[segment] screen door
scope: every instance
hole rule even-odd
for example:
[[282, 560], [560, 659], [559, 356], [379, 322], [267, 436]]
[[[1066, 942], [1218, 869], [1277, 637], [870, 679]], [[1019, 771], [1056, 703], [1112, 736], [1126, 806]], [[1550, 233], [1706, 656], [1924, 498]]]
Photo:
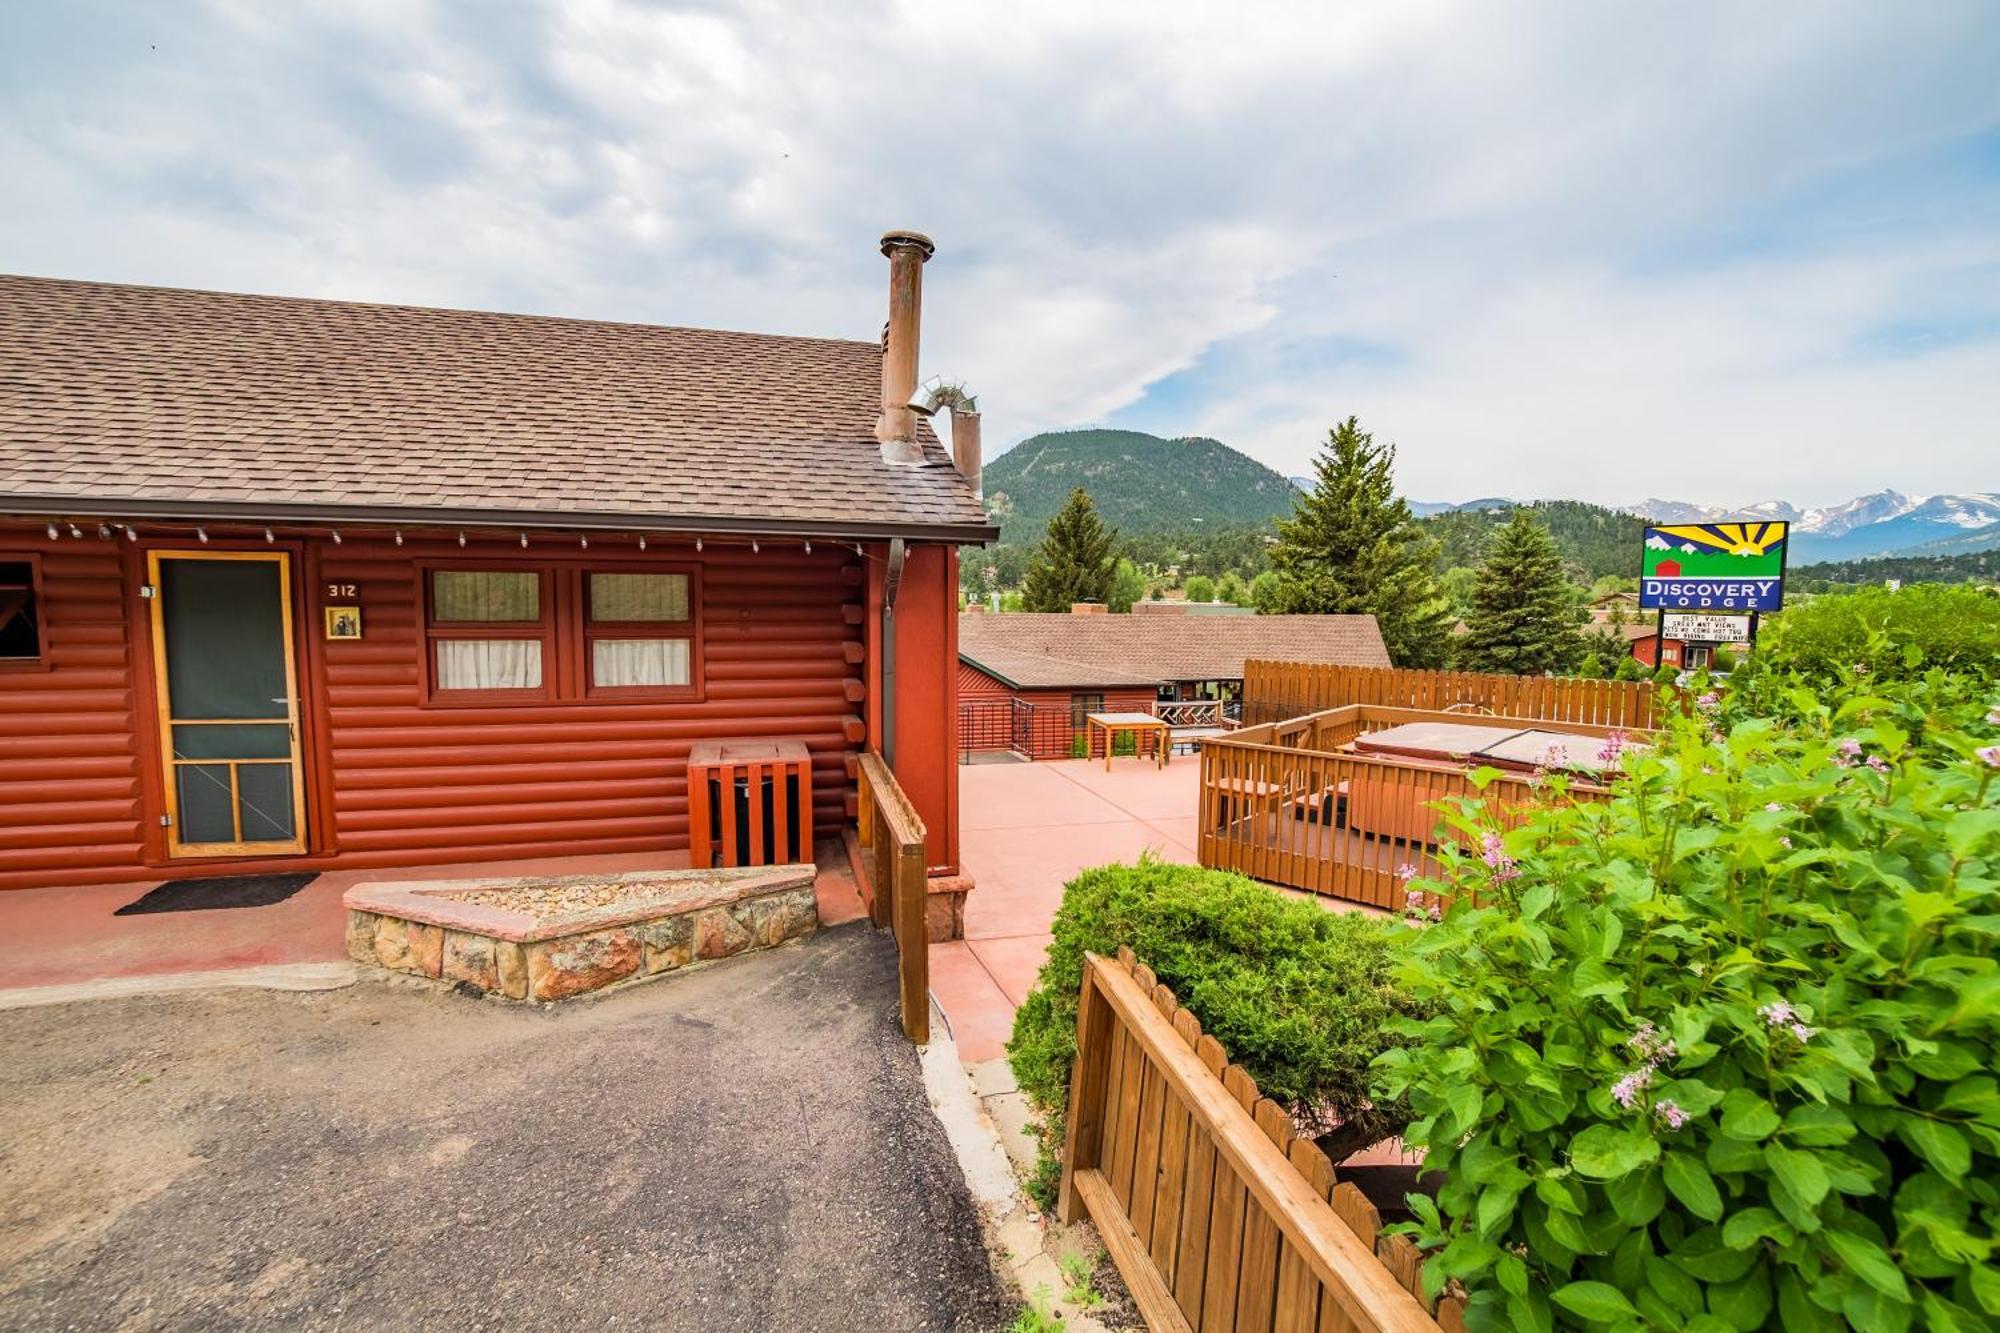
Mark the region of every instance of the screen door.
[[176, 856], [260, 855], [304, 851], [304, 817], [288, 555], [280, 552], [217, 552], [154, 552], [149, 555], [156, 676], [164, 750], [169, 852]]

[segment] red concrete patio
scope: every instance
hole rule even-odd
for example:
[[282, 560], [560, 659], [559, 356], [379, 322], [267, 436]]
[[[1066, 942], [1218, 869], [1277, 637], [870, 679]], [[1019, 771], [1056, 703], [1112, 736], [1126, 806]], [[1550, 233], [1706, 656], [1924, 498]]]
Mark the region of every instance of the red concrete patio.
[[[337, 963], [346, 959], [344, 892], [365, 881], [610, 873], [686, 868], [686, 853], [667, 852], [432, 865], [414, 868], [328, 871], [284, 902], [268, 906], [117, 916], [115, 910], [142, 897], [151, 883], [17, 890], [0, 893], [0, 938], [8, 942], [8, 967], [0, 972], [0, 990], [66, 985], [100, 980], [283, 965]], [[859, 918], [864, 910], [838, 844], [823, 844], [816, 886], [821, 922], [829, 925]]]
[[1194, 864], [1199, 759], [1179, 755], [1165, 769], [1141, 759], [1088, 760], [970, 766], [961, 770], [960, 857], [977, 884], [966, 905], [966, 940], [931, 946], [931, 987], [968, 1065], [1000, 1057], [1017, 1009], [1040, 970], [1064, 883], [1086, 867], [1132, 860], [1149, 850], [1162, 859]]

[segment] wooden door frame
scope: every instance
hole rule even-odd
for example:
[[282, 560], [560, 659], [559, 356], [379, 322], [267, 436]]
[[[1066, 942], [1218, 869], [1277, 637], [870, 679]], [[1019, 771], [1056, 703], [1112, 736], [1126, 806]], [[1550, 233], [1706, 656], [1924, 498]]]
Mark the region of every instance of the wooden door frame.
[[[145, 552], [145, 581], [154, 591], [148, 616], [156, 729], [156, 770], [162, 785], [162, 810], [171, 822], [164, 828], [163, 853], [170, 862], [205, 859], [233, 859], [267, 856], [301, 856], [309, 853], [306, 789], [308, 775], [304, 741], [294, 594], [295, 550], [148, 548]], [[285, 842], [275, 840], [185, 844], [178, 840], [182, 827], [175, 767], [161, 572], [161, 560], [230, 561], [260, 561], [277, 565], [281, 603], [281, 627], [287, 695], [286, 724], [289, 728], [294, 836]], [[241, 815], [232, 790], [232, 816], [240, 829]]]

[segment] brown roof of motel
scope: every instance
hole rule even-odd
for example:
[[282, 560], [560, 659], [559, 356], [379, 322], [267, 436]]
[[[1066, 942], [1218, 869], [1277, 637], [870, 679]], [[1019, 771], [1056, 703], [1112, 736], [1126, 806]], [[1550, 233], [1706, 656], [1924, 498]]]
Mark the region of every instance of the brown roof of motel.
[[886, 465], [872, 432], [880, 406], [881, 352], [878, 344], [518, 315], [192, 291], [0, 275], [0, 509], [47, 511], [57, 505], [110, 514], [366, 517], [383, 510], [455, 522], [508, 517], [623, 518], [839, 534], [892, 532], [981, 540], [993, 535], [981, 506], [926, 426], [922, 466]]
[[1082, 688], [1091, 686], [1241, 678], [1245, 659], [1318, 662], [1368, 666], [1391, 666], [1375, 618], [1369, 615], [1189, 616], [1080, 615], [1059, 613], [972, 613], [959, 616], [960, 659], [1018, 688]]

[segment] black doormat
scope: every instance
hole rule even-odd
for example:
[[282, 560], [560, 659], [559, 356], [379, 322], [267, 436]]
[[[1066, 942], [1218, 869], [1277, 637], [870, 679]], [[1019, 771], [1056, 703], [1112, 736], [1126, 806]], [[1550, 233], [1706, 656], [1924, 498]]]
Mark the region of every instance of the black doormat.
[[132, 915], [170, 912], [270, 906], [288, 899], [318, 877], [318, 872], [307, 872], [202, 878], [168, 882], [154, 888], [135, 901], [116, 910], [113, 915]]

